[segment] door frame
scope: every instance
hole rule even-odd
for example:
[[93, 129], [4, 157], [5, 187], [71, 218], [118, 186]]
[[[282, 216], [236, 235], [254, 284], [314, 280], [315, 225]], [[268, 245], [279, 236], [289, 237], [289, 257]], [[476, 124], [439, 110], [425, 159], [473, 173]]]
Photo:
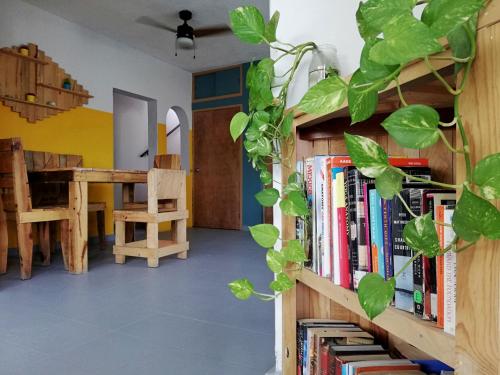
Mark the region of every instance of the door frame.
[[[234, 104], [232, 105], [227, 105], [208, 108], [192, 110], [193, 114], [192, 139], [193, 171], [193, 186], [192, 203], [193, 227], [195, 222], [195, 196], [194, 189], [196, 189], [196, 176], [195, 167], [196, 169], [195, 160], [196, 162], [195, 155], [196, 151], [195, 142], [196, 132], [195, 127], [196, 127], [194, 119], [195, 119], [194, 113], [199, 112], [205, 112], [231, 108], [237, 108], [239, 112], [243, 110], [243, 104]], [[243, 227], [243, 208], [242, 210], [243, 202], [243, 165], [242, 161], [243, 155], [243, 143], [240, 136], [238, 142], [240, 145], [240, 157], [238, 161], [239, 165], [240, 173], [240, 196], [239, 209], [240, 217], [239, 225], [240, 231]], [[228, 130], [229, 133], [229, 127]]]

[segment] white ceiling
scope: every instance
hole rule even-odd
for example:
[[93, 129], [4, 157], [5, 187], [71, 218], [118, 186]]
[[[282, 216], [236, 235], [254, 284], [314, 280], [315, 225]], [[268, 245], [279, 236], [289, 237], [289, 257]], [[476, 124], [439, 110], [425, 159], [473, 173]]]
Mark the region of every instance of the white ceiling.
[[[194, 28], [222, 24], [228, 24], [228, 12], [233, 9], [243, 4], [241, 0], [84, 0], [23, 0], [29, 3], [68, 20], [93, 30], [166, 62], [194, 72], [212, 68], [241, 63], [268, 56], [269, 52], [267, 46], [256, 46], [243, 44], [230, 34], [220, 36], [201, 38], [197, 40], [196, 59], [193, 59], [193, 51], [179, 50], [177, 58], [174, 54], [175, 34], [134, 22], [139, 16], [150, 16], [174, 28], [181, 23], [177, 15], [179, 10], [186, 9], [193, 11], [193, 19], [189, 22]], [[258, 7], [268, 20], [269, 0], [251, 0], [250, 3]]]

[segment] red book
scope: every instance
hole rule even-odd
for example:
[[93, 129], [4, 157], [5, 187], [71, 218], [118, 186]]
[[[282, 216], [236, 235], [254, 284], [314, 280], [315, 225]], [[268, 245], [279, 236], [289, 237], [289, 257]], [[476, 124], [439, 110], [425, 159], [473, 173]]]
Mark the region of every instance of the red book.
[[[429, 167], [429, 162], [427, 158], [418, 158], [396, 157], [389, 157], [389, 162], [392, 166], [399, 167], [409, 167], [413, 166], [418, 167]], [[332, 158], [332, 166], [348, 166], [352, 165], [352, 159], [348, 156], [337, 156]]]
[[351, 277], [349, 261], [348, 227], [347, 226], [347, 212], [346, 208], [344, 182], [344, 173], [338, 173], [336, 180], [336, 204], [338, 223], [339, 245], [340, 280], [340, 285], [345, 288], [350, 288], [351, 282]]

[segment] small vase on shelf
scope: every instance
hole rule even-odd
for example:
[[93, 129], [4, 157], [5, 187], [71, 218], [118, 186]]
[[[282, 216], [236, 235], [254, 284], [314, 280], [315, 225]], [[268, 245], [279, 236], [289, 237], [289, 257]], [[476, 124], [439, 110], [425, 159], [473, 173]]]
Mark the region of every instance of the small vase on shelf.
[[337, 57], [337, 52], [336, 48], [332, 45], [328, 44], [318, 45], [312, 53], [312, 58], [309, 67], [309, 88], [315, 85], [322, 80], [332, 75], [338, 75], [339, 71], [338, 67], [339, 65]]

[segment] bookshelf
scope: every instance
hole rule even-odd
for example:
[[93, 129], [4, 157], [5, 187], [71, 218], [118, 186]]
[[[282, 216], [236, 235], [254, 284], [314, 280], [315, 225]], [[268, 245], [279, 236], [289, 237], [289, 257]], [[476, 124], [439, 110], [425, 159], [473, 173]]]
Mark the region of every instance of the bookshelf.
[[[296, 374], [296, 320], [302, 318], [331, 318], [352, 321], [374, 334], [391, 349], [420, 358], [436, 358], [455, 368], [457, 375], [482, 374], [492, 375], [500, 373], [500, 241], [481, 241], [474, 247], [457, 255], [457, 277], [456, 336], [450, 336], [430, 322], [421, 320], [408, 313], [390, 307], [373, 321], [369, 321], [360, 306], [355, 292], [342, 288], [306, 269], [291, 272], [296, 276], [297, 284], [293, 289], [283, 295], [281, 323], [283, 375]], [[295, 113], [294, 126], [296, 141], [290, 166], [302, 158], [329, 153], [346, 154], [343, 131], [373, 138], [391, 154], [428, 158], [436, 179], [447, 182], [463, 179], [465, 168], [461, 158], [455, 158], [440, 144], [425, 150], [414, 150], [402, 149], [389, 138], [380, 124], [388, 113], [398, 107], [398, 99], [394, 86], [389, 86], [380, 96], [380, 102], [376, 113], [371, 119], [351, 127], [347, 105], [334, 112], [323, 116]], [[475, 163], [486, 155], [500, 151], [500, 72], [500, 0], [494, 0], [482, 14], [479, 21], [478, 42], [478, 55], [465, 92], [461, 97], [461, 111], [473, 152], [472, 157]], [[451, 115], [452, 97], [442, 90], [423, 63], [414, 63], [402, 72], [400, 80], [405, 97], [409, 103], [430, 104], [438, 108], [444, 121]], [[295, 238], [295, 219], [283, 215], [282, 220], [282, 236], [286, 239]], [[433, 64], [449, 81], [453, 80], [453, 67], [448, 60], [432, 60]], [[460, 146], [459, 136], [454, 128], [443, 129], [450, 143]], [[292, 171], [282, 164], [282, 178], [284, 184]], [[443, 57], [450, 52], [443, 52]]]

